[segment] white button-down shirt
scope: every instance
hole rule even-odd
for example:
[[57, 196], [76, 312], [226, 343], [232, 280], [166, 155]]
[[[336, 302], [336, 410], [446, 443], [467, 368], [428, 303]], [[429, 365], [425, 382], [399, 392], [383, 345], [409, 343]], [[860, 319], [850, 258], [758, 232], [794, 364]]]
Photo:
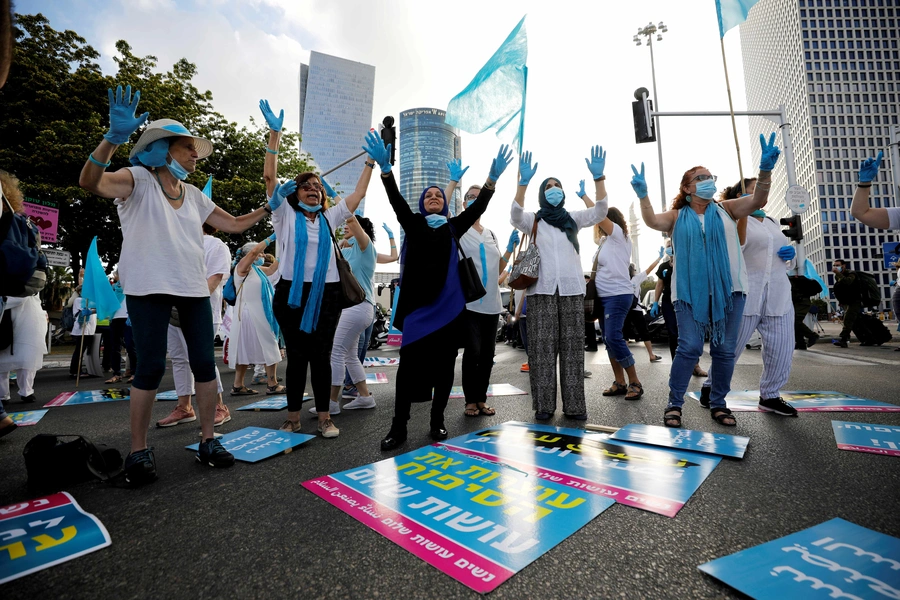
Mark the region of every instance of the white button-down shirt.
[[788, 243], [779, 226], [775, 221], [767, 217], [760, 221], [753, 217], [748, 217], [746, 242], [742, 248], [749, 280], [748, 293], [743, 314], [749, 316], [760, 315], [765, 297], [765, 316], [784, 316], [792, 309], [791, 287], [787, 272], [790, 264], [777, 256], [777, 251]]
[[[540, 255], [539, 280], [525, 291], [528, 296], [536, 294], [552, 295], [558, 291], [560, 296], [584, 295], [585, 291], [585, 281], [580, 257], [572, 243], [568, 239], [563, 231], [543, 221], [538, 221], [536, 240]], [[588, 209], [569, 212], [579, 230], [593, 225], [606, 218], [608, 211], [608, 195]], [[511, 225], [530, 236], [536, 213], [526, 211], [513, 200], [511, 211]]]

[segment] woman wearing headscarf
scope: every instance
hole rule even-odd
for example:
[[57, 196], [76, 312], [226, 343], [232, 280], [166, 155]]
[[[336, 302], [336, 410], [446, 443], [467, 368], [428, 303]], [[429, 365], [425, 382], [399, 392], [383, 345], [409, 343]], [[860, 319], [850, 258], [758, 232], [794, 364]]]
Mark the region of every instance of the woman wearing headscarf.
[[[493, 364], [499, 316], [503, 309], [500, 292], [500, 277], [508, 263], [511, 254], [519, 239], [518, 230], [513, 230], [502, 256], [497, 238], [492, 231], [481, 226], [480, 216], [463, 236], [459, 238], [460, 244], [466, 255], [472, 258], [479, 278], [486, 291], [485, 296], [466, 305], [465, 318], [464, 352], [462, 362], [462, 385], [466, 403], [464, 414], [471, 417], [496, 415], [495, 409], [486, 405], [486, 401]], [[445, 191], [448, 198], [452, 198], [458, 184], [468, 167], [462, 168], [460, 159], [447, 163], [450, 171], [450, 181]], [[470, 210], [483, 186], [473, 185], [466, 190], [464, 197], [464, 210]]]
[[585, 282], [581, 264], [578, 231], [606, 219], [608, 209], [608, 199], [605, 188], [605, 152], [596, 145], [586, 162], [594, 180], [597, 203], [589, 209], [569, 212], [565, 208], [565, 194], [558, 179], [548, 178], [541, 183], [538, 194], [539, 209], [536, 213], [524, 212], [524, 203], [527, 186], [537, 170], [538, 163], [531, 165], [531, 152], [524, 153], [519, 161], [520, 180], [511, 210], [511, 225], [530, 236], [536, 223], [536, 236], [529, 241], [537, 244], [541, 257], [537, 282], [527, 288], [528, 333], [531, 343], [528, 354], [533, 405], [536, 420], [551, 419], [557, 408], [557, 358], [560, 365], [560, 384], [562, 388], [563, 411], [566, 416], [579, 420], [587, 420], [584, 386], [584, 306]]
[[715, 203], [716, 177], [701, 165], [685, 172], [671, 210], [658, 214], [654, 212], [648, 196], [643, 164], [639, 173], [633, 165], [632, 186], [640, 200], [642, 217], [648, 227], [668, 234], [673, 240], [674, 257], [677, 263], [671, 286], [679, 333], [678, 345], [669, 380], [670, 393], [664, 415], [664, 424], [669, 427], [681, 427], [684, 397], [694, 366], [703, 350], [705, 336], [709, 334], [712, 362], [716, 375], [710, 395], [711, 417], [721, 425], [736, 426], [736, 419], [726, 405], [725, 398], [730, 389], [736, 354], [736, 345], [748, 287], [747, 268], [741, 252], [737, 221], [766, 205], [772, 172], [780, 152], [773, 133], [768, 142], [760, 134], [761, 152], [760, 170], [754, 195]]
[[336, 438], [340, 432], [331, 419], [329, 408], [331, 385], [331, 357], [335, 333], [341, 313], [342, 291], [333, 242], [333, 230], [352, 216], [366, 192], [375, 163], [366, 161], [354, 192], [330, 208], [326, 208], [326, 194], [321, 178], [313, 172], [300, 173], [294, 180], [296, 191], [288, 195], [284, 204], [277, 176], [277, 158], [283, 120], [283, 109], [277, 118], [266, 100], [260, 100], [260, 107], [270, 131], [264, 166], [264, 176], [272, 210], [272, 221], [277, 237], [280, 279], [276, 285], [273, 309], [285, 342], [287, 361], [285, 382], [287, 387], [288, 416], [281, 426], [282, 431], [297, 432], [301, 429], [300, 416], [308, 366], [312, 375], [312, 388], [318, 420], [317, 431], [325, 438]]
[[392, 450], [406, 441], [411, 402], [431, 402], [430, 435], [433, 440], [447, 439], [448, 434], [443, 417], [453, 382], [455, 363], [461, 340], [466, 303], [459, 275], [458, 241], [484, 212], [493, 194], [496, 182], [511, 161], [512, 153], [503, 145], [493, 161], [488, 177], [472, 206], [457, 216], [448, 218], [449, 206], [443, 190], [436, 186], [427, 187], [419, 197], [419, 213], [413, 212], [399, 191], [391, 170], [390, 152], [376, 132], [369, 132], [365, 149], [379, 164], [382, 174], [381, 179], [392, 207], [406, 234], [404, 246], [401, 252], [402, 273], [401, 286], [403, 290], [393, 317], [395, 327], [403, 332], [395, 396], [395, 410], [391, 428], [381, 443], [382, 450]]
[[[197, 161], [209, 156], [214, 149], [208, 139], [193, 135], [184, 125], [169, 119], [154, 120], [144, 130], [129, 155], [133, 166], [109, 173], [105, 172], [115, 151], [145, 122], [149, 114], [135, 115], [141, 93], [137, 92], [132, 100], [130, 85], [123, 94], [120, 85], [116, 94], [110, 89], [110, 129], [82, 167], [79, 185], [100, 197], [114, 199], [124, 235], [119, 269], [128, 307], [139, 361], [131, 393], [131, 452], [125, 462], [126, 480], [134, 484], [149, 483], [157, 478], [153, 450], [147, 446], [147, 434], [156, 393], [166, 367], [167, 326], [173, 307], [177, 308], [195, 380], [202, 435], [196, 459], [202, 464], [218, 467], [230, 467], [235, 459], [213, 436], [216, 399], [215, 362], [211, 312], [204, 260], [203, 222], [228, 233], [241, 233], [264, 218], [268, 211], [264, 206], [238, 218], [226, 213], [194, 186], [184, 181], [196, 168]], [[284, 197], [276, 193], [273, 202], [278, 203]]]

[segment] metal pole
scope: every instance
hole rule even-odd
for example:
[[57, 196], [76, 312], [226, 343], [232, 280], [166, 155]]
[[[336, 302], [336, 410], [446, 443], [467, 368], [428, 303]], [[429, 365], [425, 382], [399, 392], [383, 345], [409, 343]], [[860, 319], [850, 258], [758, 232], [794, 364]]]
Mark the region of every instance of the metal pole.
[[362, 156], [367, 153], [364, 151], [348, 159], [334, 167], [323, 173], [320, 175], [323, 177], [331, 173], [348, 164]]
[[728, 75], [726, 57], [724, 46], [724, 38], [720, 36], [720, 41], [726, 84], [730, 113], [733, 129], [734, 140], [736, 149], [739, 171], [742, 193], [746, 193], [744, 182], [744, 178], [741, 161], [741, 156], [736, 125], [729, 79]]
[[[660, 119], [655, 118], [656, 130], [656, 140], [658, 151], [659, 172], [661, 195], [661, 211], [666, 212], [666, 200], [665, 183], [663, 161], [661, 136]], [[656, 82], [655, 73], [655, 64], [652, 40], [652, 34], [647, 36], [650, 49], [651, 59], [651, 67], [654, 101], [658, 112], [659, 106]]]
[[784, 153], [788, 187], [796, 185], [796, 181], [794, 155], [791, 134], [791, 124], [787, 122], [784, 104], [779, 106], [780, 114], [780, 120], [779, 125], [782, 131], [782, 140]]

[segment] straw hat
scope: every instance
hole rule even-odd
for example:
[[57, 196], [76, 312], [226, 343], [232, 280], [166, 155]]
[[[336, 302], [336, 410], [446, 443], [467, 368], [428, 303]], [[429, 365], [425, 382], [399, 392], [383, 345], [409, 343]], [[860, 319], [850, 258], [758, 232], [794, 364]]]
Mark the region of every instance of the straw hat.
[[137, 154], [145, 149], [148, 145], [157, 140], [170, 137], [191, 137], [194, 141], [196, 150], [200, 159], [204, 159], [212, 153], [213, 149], [212, 143], [207, 139], [194, 135], [180, 123], [171, 119], [158, 119], [148, 124], [130, 153], [129, 158], [134, 158]]

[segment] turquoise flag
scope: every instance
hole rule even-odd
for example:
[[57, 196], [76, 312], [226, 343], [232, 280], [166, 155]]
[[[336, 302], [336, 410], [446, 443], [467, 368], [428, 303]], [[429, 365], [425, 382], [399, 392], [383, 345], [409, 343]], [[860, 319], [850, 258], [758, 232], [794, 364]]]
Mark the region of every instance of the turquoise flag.
[[481, 133], [490, 129], [495, 130], [497, 137], [509, 142], [520, 152], [523, 132], [527, 73], [527, 38], [523, 17], [500, 47], [480, 70], [468, 86], [451, 100], [447, 108], [445, 122], [469, 133]]
[[212, 175], [210, 175], [207, 182], [203, 188], [202, 193], [211, 199], [212, 191], [212, 185], [213, 179]]
[[97, 319], [103, 321], [111, 318], [121, 305], [108, 279], [99, 257], [97, 249], [97, 237], [95, 236], [92, 241], [86, 259], [85, 270], [81, 295], [88, 308], [96, 309]]
[[724, 37], [725, 33], [729, 30], [739, 25], [745, 21], [751, 8], [759, 1], [757, 0], [715, 0], [718, 18], [720, 37]]
[[812, 262], [808, 259], [806, 259], [804, 267], [805, 272], [804, 274], [806, 278], [814, 280], [818, 282], [822, 288], [822, 291], [819, 296], [821, 298], [827, 300], [829, 296], [828, 286], [826, 284], [818, 274]]

